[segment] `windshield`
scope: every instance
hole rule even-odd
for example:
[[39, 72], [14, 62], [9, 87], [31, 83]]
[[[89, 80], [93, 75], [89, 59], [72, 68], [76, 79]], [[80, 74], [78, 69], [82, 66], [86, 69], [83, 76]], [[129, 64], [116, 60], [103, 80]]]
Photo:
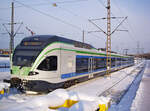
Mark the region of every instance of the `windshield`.
[[39, 55], [40, 51], [38, 50], [32, 50], [34, 49], [30, 50], [29, 49], [27, 50], [15, 50], [13, 57], [13, 65], [18, 66], [24, 66], [31, 67], [38, 55]]

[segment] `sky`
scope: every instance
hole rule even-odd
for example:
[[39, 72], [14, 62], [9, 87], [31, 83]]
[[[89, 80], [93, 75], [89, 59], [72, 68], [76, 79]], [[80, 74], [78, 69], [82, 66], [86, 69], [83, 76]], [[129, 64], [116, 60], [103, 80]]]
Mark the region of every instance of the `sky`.
[[[102, 18], [107, 16], [107, 12], [105, 7], [103, 7], [107, 5], [107, 0], [28, 0], [0, 0], [0, 48], [9, 48], [9, 36], [6, 31], [2, 24], [9, 23], [11, 15], [11, 2], [13, 1], [15, 6], [15, 23], [19, 23], [23, 22], [23, 24], [18, 32], [24, 34], [17, 34], [15, 37], [15, 46], [25, 37], [29, 36], [32, 34], [24, 28], [27, 27], [38, 35], [56, 35], [60, 36], [79, 41], [82, 41], [82, 34], [85, 29], [85, 42], [90, 44], [97, 48], [105, 48], [106, 39], [106, 35], [101, 32], [91, 32], [94, 31], [99, 31], [99, 29], [93, 25], [87, 20], [92, 19]], [[127, 31], [117, 31], [111, 36], [112, 50], [120, 53], [124, 53], [124, 49], [129, 49], [127, 53], [137, 53], [137, 47], [139, 43], [139, 53], [145, 52], [144, 53], [150, 52], [150, 46], [149, 48], [150, 40], [150, 33], [149, 29], [150, 23], [150, 13], [149, 15], [150, 7], [150, 0], [111, 0], [111, 16], [120, 17], [124, 17], [128, 16], [128, 19], [117, 29], [122, 30], [129, 30]], [[111, 30], [113, 31], [117, 26], [124, 18], [118, 19], [111, 19]], [[106, 20], [98, 20], [93, 22], [95, 23], [105, 31], [106, 31]], [[15, 31], [16, 31], [20, 24], [15, 24]], [[10, 25], [5, 25], [9, 31], [10, 29]], [[56, 7], [53, 6], [54, 3], [56, 3]]]

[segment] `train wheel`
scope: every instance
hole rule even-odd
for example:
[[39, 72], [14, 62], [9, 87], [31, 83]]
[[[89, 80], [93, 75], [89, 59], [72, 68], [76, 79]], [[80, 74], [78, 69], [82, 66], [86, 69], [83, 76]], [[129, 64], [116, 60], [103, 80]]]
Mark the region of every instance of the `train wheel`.
[[67, 88], [71, 86], [70, 83], [71, 82], [65, 82], [64, 84], [64, 88]]
[[76, 85], [78, 82], [78, 80], [73, 80], [72, 83], [72, 85]]
[[77, 80], [73, 80], [71, 81], [65, 82], [64, 84], [64, 88], [67, 88], [73, 86], [71, 85], [75, 85], [80, 82]]
[[78, 84], [80, 82], [77, 80], [75, 80], [75, 84]]

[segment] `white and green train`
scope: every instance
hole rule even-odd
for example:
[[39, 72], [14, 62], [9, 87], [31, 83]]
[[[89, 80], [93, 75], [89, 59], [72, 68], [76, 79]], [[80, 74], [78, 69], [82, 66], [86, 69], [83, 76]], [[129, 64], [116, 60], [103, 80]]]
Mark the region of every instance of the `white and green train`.
[[[68, 39], [61, 37], [50, 35], [37, 35], [35, 36], [27, 37], [22, 40], [20, 44], [16, 47], [13, 54], [12, 60], [11, 75], [12, 73], [11, 82], [12, 86], [19, 87], [23, 87], [23, 89], [27, 90], [40, 92], [47, 91], [51, 91], [57, 88], [64, 87], [68, 87], [76, 83], [77, 82], [79, 82], [94, 78], [105, 74], [106, 70], [106, 53], [98, 50], [96, 49], [92, 46], [88, 44]], [[130, 66], [134, 64], [134, 58], [130, 56], [125, 56], [117, 54], [112, 53], [111, 56], [111, 61], [112, 61], [111, 65], [111, 70], [113, 71]]]

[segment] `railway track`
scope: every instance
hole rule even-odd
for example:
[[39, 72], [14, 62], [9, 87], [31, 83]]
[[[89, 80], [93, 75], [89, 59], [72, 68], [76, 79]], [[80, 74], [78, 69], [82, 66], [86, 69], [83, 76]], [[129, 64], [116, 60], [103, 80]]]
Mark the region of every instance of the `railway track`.
[[[107, 96], [111, 97], [113, 102], [115, 103], [119, 103], [121, 99], [125, 94], [131, 86], [132, 84], [140, 74], [143, 74], [141, 73], [144, 69], [145, 65], [144, 63], [143, 65], [139, 66], [135, 69], [131, 71], [131, 73], [126, 75], [126, 76], [122, 78], [110, 87], [104, 91], [100, 94], [97, 96], [100, 96], [109, 97]], [[133, 78], [133, 79], [127, 88], [124, 90], [116, 92], [115, 93], [114, 88], [120, 85], [121, 83], [122, 82], [126, 80], [127, 78], [128, 80], [128, 76], [129, 77], [132, 76]]]
[[[112, 73], [111, 76], [112, 77], [107, 77], [103, 76], [92, 80], [87, 81], [83, 83], [80, 83], [76, 85], [66, 89], [69, 91], [75, 91], [83, 93], [88, 93], [92, 95], [94, 94], [94, 95], [98, 96], [111, 97], [113, 102], [117, 103], [121, 100], [120, 99], [125, 93], [128, 89], [132, 83], [144, 68], [146, 66], [143, 64], [141, 64], [137, 66], [132, 69], [130, 73], [130, 71], [128, 72], [125, 71], [126, 69], [121, 70], [117, 72]], [[120, 73], [121, 74], [120, 77], [117, 77], [117, 75], [120, 76], [116, 73]], [[119, 87], [123, 86], [122, 89]], [[107, 83], [108, 85], [105, 84]], [[101, 84], [100, 82], [101, 80]], [[104, 81], [105, 80], [107, 81]], [[93, 87], [95, 88], [92, 88]]]

